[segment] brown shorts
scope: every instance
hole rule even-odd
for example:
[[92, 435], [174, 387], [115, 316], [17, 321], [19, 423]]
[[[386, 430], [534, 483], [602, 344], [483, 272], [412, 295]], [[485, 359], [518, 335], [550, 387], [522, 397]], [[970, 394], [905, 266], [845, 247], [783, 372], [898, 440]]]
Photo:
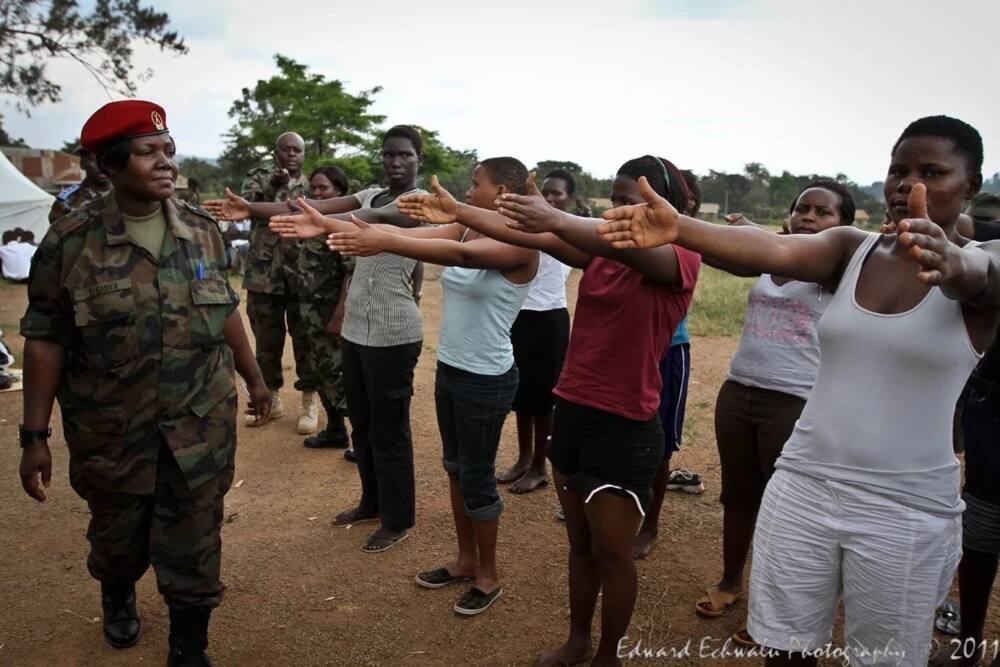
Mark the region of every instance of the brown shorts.
[[747, 386], [728, 379], [721, 387], [716, 403], [715, 428], [722, 475], [720, 502], [726, 507], [738, 510], [754, 511], [759, 505], [766, 485], [774, 471], [774, 465], [791, 433], [806, 401], [791, 394]]

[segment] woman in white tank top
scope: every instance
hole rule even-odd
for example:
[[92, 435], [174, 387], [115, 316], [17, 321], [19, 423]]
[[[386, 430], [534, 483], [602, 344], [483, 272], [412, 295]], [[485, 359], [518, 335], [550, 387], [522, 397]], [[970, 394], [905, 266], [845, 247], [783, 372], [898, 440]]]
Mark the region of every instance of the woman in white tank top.
[[956, 119], [940, 116], [920, 119], [907, 127], [894, 147], [884, 189], [890, 216], [900, 234], [880, 236], [844, 226], [811, 236], [780, 236], [749, 228], [721, 227], [680, 216], [668, 203], [645, 187], [646, 206], [611, 210], [599, 233], [616, 247], [649, 247], [674, 242], [734, 268], [775, 274], [824, 285], [837, 292], [819, 325], [821, 358], [816, 383], [764, 495], [757, 523], [751, 579], [749, 633], [774, 653], [766, 657], [766, 665], [813, 664], [828, 650], [838, 599], [844, 599], [846, 652], [852, 664], [926, 665], [935, 608], [945, 596], [960, 555], [959, 466], [952, 453], [951, 426], [955, 403], [965, 382], [995, 332], [1000, 314], [1000, 241], [976, 245], [958, 235], [955, 224], [963, 206], [982, 186], [982, 139], [974, 128]]

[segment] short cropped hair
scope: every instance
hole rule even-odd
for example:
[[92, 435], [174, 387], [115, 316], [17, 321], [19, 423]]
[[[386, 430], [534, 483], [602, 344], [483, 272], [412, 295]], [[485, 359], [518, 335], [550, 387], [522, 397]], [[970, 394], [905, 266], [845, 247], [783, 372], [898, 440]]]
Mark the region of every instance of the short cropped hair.
[[950, 139], [958, 152], [966, 158], [971, 174], [981, 174], [984, 150], [981, 135], [975, 128], [961, 120], [943, 115], [922, 117], [907, 126], [892, 148], [893, 155], [904, 139], [921, 136], [929, 136]]
[[503, 185], [509, 192], [522, 195], [527, 193], [526, 183], [529, 172], [523, 163], [512, 157], [495, 157], [482, 160], [479, 165], [489, 174], [490, 180], [496, 185]]
[[418, 156], [422, 156], [422, 139], [418, 130], [408, 125], [396, 125], [386, 131], [383, 137], [383, 145], [388, 138], [397, 137], [404, 138], [409, 140]]
[[569, 171], [561, 168], [557, 168], [550, 171], [545, 175], [545, 179], [554, 178], [562, 180], [566, 183], [566, 190], [568, 195], [573, 196], [575, 193], [575, 179]]
[[843, 185], [835, 181], [824, 179], [809, 182], [801, 189], [790, 205], [789, 210], [790, 215], [793, 213], [800, 197], [807, 190], [815, 188], [824, 189], [838, 196], [839, 201], [838, 206], [842, 225], [853, 225], [855, 220], [856, 206], [853, 197], [847, 188]]

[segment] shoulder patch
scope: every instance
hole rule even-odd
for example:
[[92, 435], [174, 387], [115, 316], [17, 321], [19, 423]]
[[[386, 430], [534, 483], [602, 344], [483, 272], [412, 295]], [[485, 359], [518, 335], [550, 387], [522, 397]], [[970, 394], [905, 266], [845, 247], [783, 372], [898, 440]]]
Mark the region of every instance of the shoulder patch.
[[179, 203], [181, 209], [188, 213], [193, 214], [217, 224], [216, 220], [214, 217], [201, 207], [182, 200], [175, 200], [175, 205]]
[[54, 222], [50, 228], [58, 237], [63, 237], [84, 225], [94, 217], [91, 211], [85, 208], [71, 211]]
[[66, 188], [59, 193], [56, 198], [64, 202], [68, 200], [73, 194], [80, 190], [81, 186], [80, 184], [76, 184]]

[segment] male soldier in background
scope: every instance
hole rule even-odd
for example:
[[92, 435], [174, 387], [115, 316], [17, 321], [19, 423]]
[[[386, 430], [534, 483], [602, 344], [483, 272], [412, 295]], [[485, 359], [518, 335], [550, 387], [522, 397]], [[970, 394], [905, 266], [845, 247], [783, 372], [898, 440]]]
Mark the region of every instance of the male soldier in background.
[[49, 222], [51, 223], [68, 214], [84, 208], [89, 203], [107, 195], [112, 189], [111, 182], [105, 174], [98, 169], [95, 157], [81, 146], [74, 151], [80, 157], [80, 165], [85, 175], [82, 182], [64, 189], [56, 198], [49, 214]]
[[[283, 385], [282, 361], [286, 330], [291, 335], [297, 376], [296, 389], [302, 392], [302, 413], [298, 425], [298, 433], [309, 435], [318, 429], [318, 404], [315, 380], [308, 371], [307, 348], [303, 340], [304, 331], [298, 301], [301, 288], [298, 273], [299, 242], [294, 239], [281, 239], [268, 228], [268, 219], [254, 218], [252, 222], [249, 249], [244, 271], [244, 286], [247, 291], [247, 313], [256, 341], [256, 357], [273, 397], [272, 417], [279, 417], [283, 413], [278, 391]], [[242, 197], [251, 202], [281, 202], [309, 196], [309, 181], [302, 172], [305, 145], [303, 139], [295, 132], [286, 132], [278, 137], [274, 156], [278, 165], [274, 168], [258, 167], [249, 172], [242, 185]], [[257, 425], [249, 416], [248, 425]]]

